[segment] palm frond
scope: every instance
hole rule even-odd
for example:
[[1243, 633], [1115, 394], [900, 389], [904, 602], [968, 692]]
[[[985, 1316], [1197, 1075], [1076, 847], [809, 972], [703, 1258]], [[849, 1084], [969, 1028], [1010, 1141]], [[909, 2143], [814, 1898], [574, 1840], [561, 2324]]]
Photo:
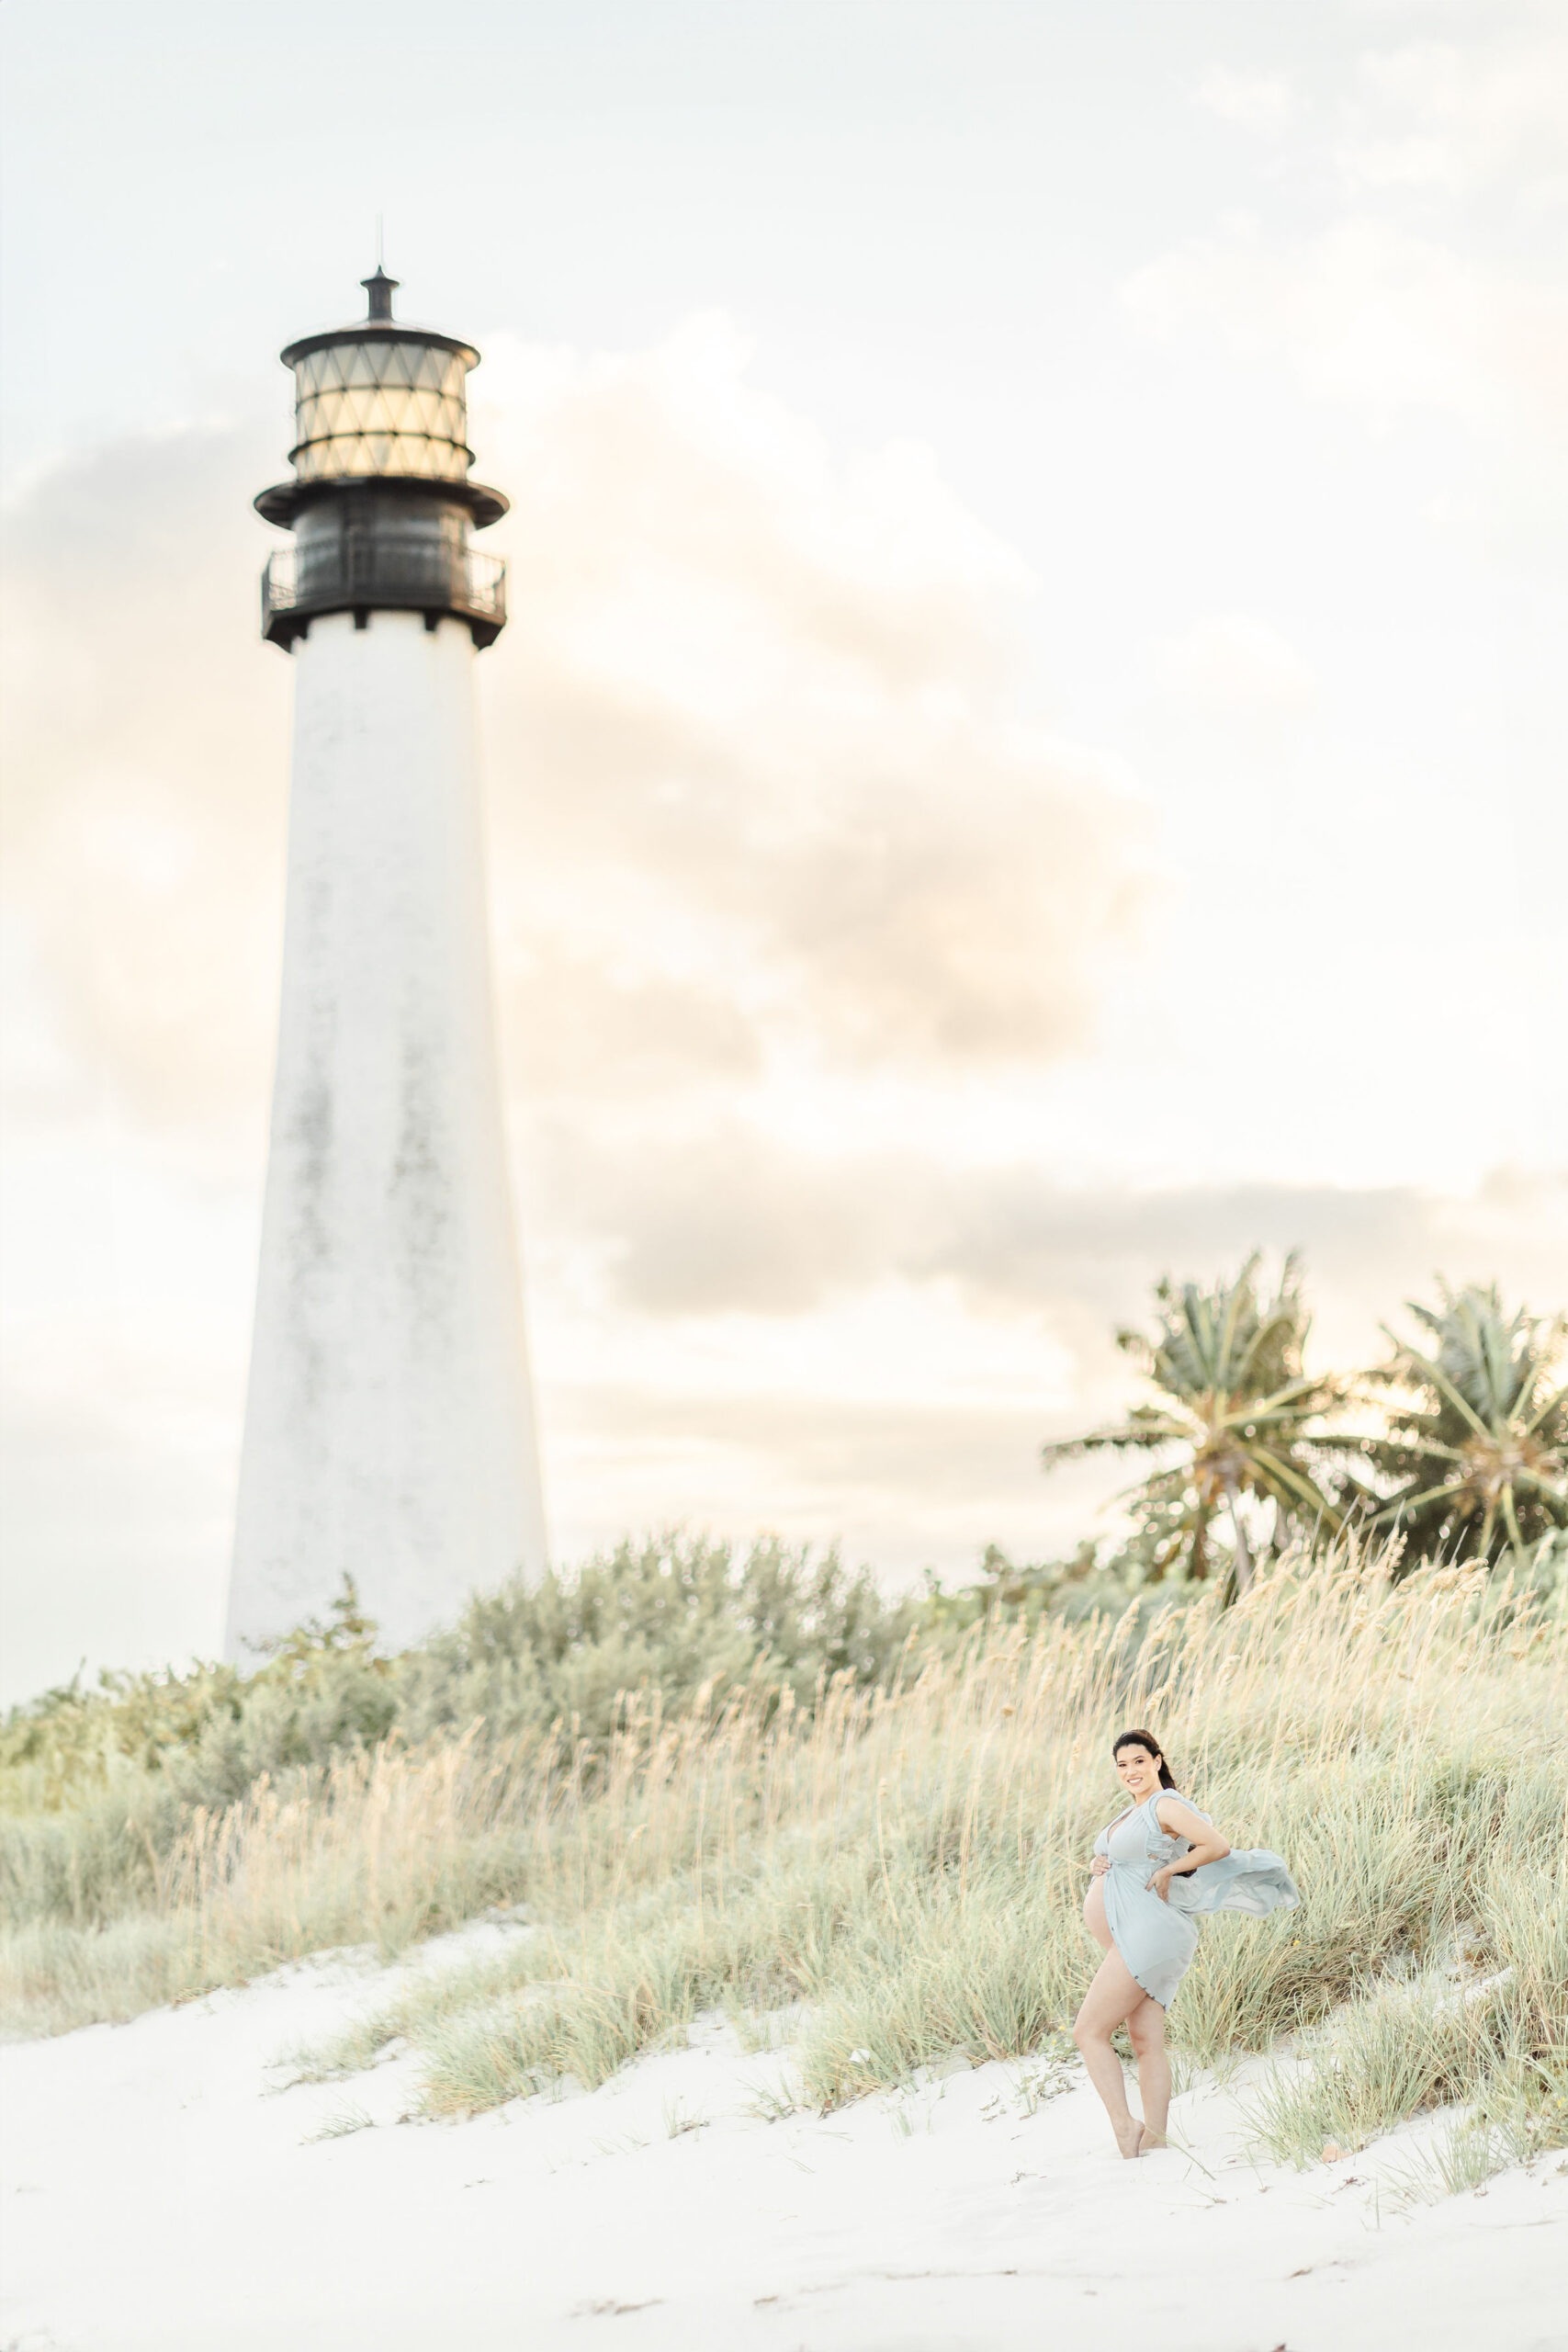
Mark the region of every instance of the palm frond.
[[1174, 1442], [1191, 1442], [1190, 1424], [1163, 1417], [1145, 1408], [1135, 1408], [1125, 1423], [1090, 1431], [1071, 1439], [1046, 1442], [1041, 1448], [1042, 1462], [1048, 1467], [1101, 1451], [1156, 1450]]
[[1435, 1390], [1459, 1411], [1475, 1432], [1483, 1436], [1490, 1434], [1487, 1425], [1436, 1362], [1423, 1355], [1407, 1342], [1401, 1342], [1388, 1326], [1379, 1326], [1395, 1346], [1404, 1365], [1414, 1367], [1422, 1380]]
[[[1568, 1324], [1562, 1314], [1542, 1321], [1522, 1307], [1510, 1314], [1495, 1284], [1454, 1290], [1440, 1283], [1438, 1306], [1409, 1302], [1409, 1311], [1422, 1336], [1419, 1345], [1389, 1331], [1393, 1356], [1369, 1376], [1373, 1387], [1395, 1391], [1399, 1399], [1388, 1412], [1387, 1434], [1368, 1448], [1369, 1459], [1404, 1481], [1383, 1508], [1419, 1530], [1410, 1561], [1452, 1548], [1456, 1557], [1495, 1558], [1508, 1545], [1527, 1544], [1568, 1521], [1568, 1487], [1563, 1479], [1562, 1447], [1568, 1440], [1568, 1390], [1553, 1383]], [[1439, 1464], [1448, 1475], [1433, 1477]]]
[[1286, 1457], [1276, 1454], [1261, 1447], [1249, 1449], [1252, 1461], [1266, 1471], [1271, 1493], [1279, 1500], [1302, 1504], [1323, 1516], [1331, 1526], [1337, 1528], [1340, 1522], [1340, 1514], [1308, 1473]]
[[[1302, 1359], [1310, 1321], [1302, 1295], [1300, 1260], [1292, 1253], [1270, 1296], [1262, 1292], [1258, 1276], [1262, 1254], [1254, 1251], [1233, 1277], [1206, 1284], [1164, 1277], [1155, 1285], [1153, 1330], [1120, 1329], [1116, 1342], [1150, 1382], [1156, 1400], [1134, 1408], [1125, 1422], [1043, 1448], [1047, 1467], [1093, 1451], [1169, 1450], [1175, 1458], [1156, 1468], [1124, 1498], [1144, 1532], [1138, 1539], [1165, 1559], [1169, 1539], [1168, 1514], [1179, 1505], [1190, 1575], [1205, 1573], [1210, 1521], [1247, 1486], [1290, 1511], [1338, 1520], [1338, 1508], [1313, 1476], [1317, 1453], [1337, 1447], [1359, 1451], [1359, 1438], [1322, 1427], [1323, 1417], [1348, 1401], [1348, 1384], [1331, 1376], [1306, 1374]], [[1235, 1530], [1238, 1564], [1246, 1548], [1240, 1521]]]

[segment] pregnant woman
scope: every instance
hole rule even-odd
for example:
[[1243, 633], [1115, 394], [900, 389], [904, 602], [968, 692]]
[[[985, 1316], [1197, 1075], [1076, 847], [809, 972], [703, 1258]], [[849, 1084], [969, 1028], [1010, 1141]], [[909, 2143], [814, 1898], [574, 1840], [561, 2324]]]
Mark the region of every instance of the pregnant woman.
[[[1165, 2146], [1170, 2086], [1164, 2039], [1165, 2011], [1197, 1948], [1197, 1916], [1227, 1908], [1258, 1916], [1298, 1905], [1300, 1895], [1282, 1860], [1266, 1849], [1233, 1850], [1204, 1814], [1178, 1793], [1166, 1758], [1152, 1733], [1138, 1728], [1122, 1733], [1112, 1747], [1114, 1765], [1131, 1804], [1096, 1839], [1085, 1920], [1105, 1955], [1076, 2019], [1073, 2034], [1089, 2075], [1108, 2112], [1122, 2155], [1131, 2158]], [[1128, 2109], [1122, 2070], [1111, 2038], [1124, 2021], [1135, 2053], [1144, 2116], [1141, 2123]]]

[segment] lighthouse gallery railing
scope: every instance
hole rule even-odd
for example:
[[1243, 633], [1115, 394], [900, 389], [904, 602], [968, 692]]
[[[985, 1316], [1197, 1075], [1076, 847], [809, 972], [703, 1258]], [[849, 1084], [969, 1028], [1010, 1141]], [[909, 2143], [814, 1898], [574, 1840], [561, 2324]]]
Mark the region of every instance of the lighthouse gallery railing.
[[302, 548], [297, 545], [276, 548], [265, 562], [262, 581], [263, 635], [280, 635], [279, 624], [326, 611], [378, 606], [452, 613], [485, 626], [486, 637], [498, 633], [506, 619], [505, 560], [444, 539], [423, 537], [345, 533]]

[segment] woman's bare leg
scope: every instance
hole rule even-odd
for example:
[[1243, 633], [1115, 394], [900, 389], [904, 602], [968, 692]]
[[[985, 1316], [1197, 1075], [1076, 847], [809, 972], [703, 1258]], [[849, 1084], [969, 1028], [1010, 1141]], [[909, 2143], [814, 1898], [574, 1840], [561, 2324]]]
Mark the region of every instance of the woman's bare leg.
[[1129, 2111], [1121, 2061], [1111, 2045], [1114, 2030], [1148, 1999], [1118, 1953], [1112, 1948], [1101, 1962], [1076, 2019], [1072, 2033], [1090, 2078], [1106, 2109], [1122, 2156], [1137, 2156], [1144, 2126]]
[[1164, 2039], [1165, 2011], [1160, 2005], [1145, 1994], [1141, 2004], [1129, 2014], [1126, 2027], [1135, 2053], [1144, 2126], [1140, 2153], [1167, 2145], [1170, 2088], [1170, 2069]]

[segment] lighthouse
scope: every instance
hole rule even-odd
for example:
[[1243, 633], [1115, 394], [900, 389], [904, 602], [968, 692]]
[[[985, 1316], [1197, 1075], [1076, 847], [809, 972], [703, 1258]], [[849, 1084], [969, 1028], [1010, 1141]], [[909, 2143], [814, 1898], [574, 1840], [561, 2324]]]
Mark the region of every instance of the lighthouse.
[[387, 1643], [406, 1646], [453, 1617], [469, 1593], [543, 1568], [546, 1534], [495, 1051], [473, 676], [475, 660], [505, 626], [505, 566], [472, 542], [507, 510], [503, 496], [469, 480], [466, 380], [480, 355], [467, 343], [393, 319], [394, 281], [377, 266], [362, 321], [291, 343], [280, 356], [296, 381], [294, 477], [256, 497], [260, 514], [293, 535], [266, 562], [262, 593], [263, 636], [293, 659], [294, 703], [283, 978], [260, 1261], [226, 1633], [227, 1655], [240, 1658], [330, 1606], [349, 1574]]

